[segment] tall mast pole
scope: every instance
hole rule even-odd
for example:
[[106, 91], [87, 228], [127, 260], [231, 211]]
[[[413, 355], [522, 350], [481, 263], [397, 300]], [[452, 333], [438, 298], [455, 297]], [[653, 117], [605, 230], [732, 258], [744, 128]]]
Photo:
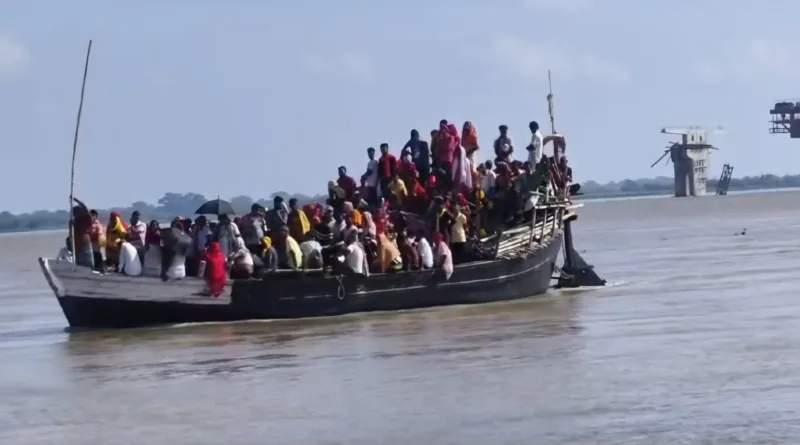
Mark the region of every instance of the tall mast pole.
[[79, 130], [81, 119], [87, 77], [92, 44], [92, 40], [89, 40], [86, 56], [80, 99], [76, 122], [72, 154], [71, 170], [70, 189], [70, 237], [74, 268], [77, 267], [77, 259], [78, 253], [76, 252], [75, 241], [74, 189], [75, 169], [76, 154], [79, 136]]
[[547, 96], [548, 106], [549, 115], [551, 124], [551, 130], [552, 134], [556, 134], [554, 123], [554, 103], [553, 99], [554, 97], [552, 91], [552, 84], [551, 73], [549, 69], [548, 71], [549, 93]]

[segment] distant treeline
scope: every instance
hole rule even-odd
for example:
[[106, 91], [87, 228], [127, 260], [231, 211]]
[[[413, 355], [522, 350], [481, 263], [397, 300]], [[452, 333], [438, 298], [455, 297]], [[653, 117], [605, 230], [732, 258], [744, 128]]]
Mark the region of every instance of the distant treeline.
[[[674, 188], [674, 178], [661, 176], [654, 178], [630, 179], [602, 184], [592, 181], [583, 182], [581, 190], [585, 195], [599, 197], [603, 196], [626, 195], [671, 194]], [[771, 174], [756, 176], [747, 176], [740, 178], [731, 178], [729, 190], [747, 190], [800, 187], [800, 175], [791, 175], [779, 176]], [[718, 179], [708, 179], [707, 190], [709, 194], [713, 194], [718, 184]]]
[[[130, 207], [116, 207], [108, 209], [97, 209], [104, 221], [111, 211], [117, 211], [127, 220], [130, 214], [135, 210], [140, 211], [143, 221], [157, 220], [162, 223], [170, 221], [177, 216], [188, 217], [194, 217], [193, 213], [204, 203], [210, 199], [202, 195], [194, 193], [166, 193], [155, 205], [140, 201], [134, 202]], [[28, 231], [67, 228], [69, 217], [68, 210], [49, 211], [41, 210], [30, 213], [16, 214], [5, 211], [0, 213], [0, 232]], [[267, 208], [271, 207], [274, 196], [282, 196], [287, 201], [291, 198], [296, 198], [300, 205], [312, 202], [322, 202], [327, 199], [327, 195], [308, 196], [299, 194], [293, 195], [283, 192], [278, 192], [266, 199], [254, 199], [248, 196], [236, 196], [229, 201], [237, 214], [244, 214], [249, 212], [253, 203], [258, 203]], [[86, 202], [86, 205], [92, 208], [92, 202]]]
[[[156, 220], [166, 222], [177, 216], [192, 217], [195, 210], [209, 199], [204, 196], [194, 193], [166, 193], [155, 205], [138, 201], [127, 207], [119, 207], [108, 209], [98, 209], [104, 220], [110, 211], [117, 211], [127, 219], [131, 212], [139, 210], [144, 221]], [[585, 197], [600, 197], [668, 194], [672, 193], [674, 181], [668, 177], [658, 177], [645, 179], [627, 180], [602, 184], [592, 181], [582, 183], [582, 191]], [[5, 211], [0, 213], [0, 232], [24, 231], [65, 228], [70, 217], [67, 210], [50, 211], [42, 210], [30, 213], [16, 214]], [[758, 176], [749, 176], [731, 179], [730, 190], [741, 190], [800, 187], [800, 175], [779, 176], [769, 174]], [[323, 202], [328, 195], [307, 196], [303, 195], [294, 195], [284, 192], [278, 192], [266, 199], [255, 199], [248, 196], [236, 196], [230, 200], [235, 211], [240, 215], [249, 212], [251, 205], [256, 202], [266, 207], [271, 207], [274, 196], [282, 196], [287, 200], [293, 197], [298, 199], [300, 205], [312, 202]], [[712, 178], [708, 183], [708, 192], [713, 194], [716, 189], [717, 180]], [[92, 206], [91, 202], [87, 202], [87, 206]]]

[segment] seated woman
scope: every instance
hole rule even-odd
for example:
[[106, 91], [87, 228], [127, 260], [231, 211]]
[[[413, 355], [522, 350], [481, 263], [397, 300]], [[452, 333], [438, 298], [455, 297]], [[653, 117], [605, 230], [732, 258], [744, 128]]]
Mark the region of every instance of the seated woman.
[[446, 280], [449, 280], [453, 272], [453, 263], [452, 254], [445, 241], [444, 236], [439, 232], [434, 233], [434, 260], [435, 266], [443, 272]]
[[303, 258], [302, 269], [321, 269], [323, 266], [323, 250], [322, 246], [315, 238], [313, 233], [311, 232], [306, 234], [305, 240], [299, 245]]
[[402, 257], [403, 269], [407, 271], [410, 270], [416, 270], [420, 269], [420, 259], [419, 254], [405, 230], [404, 230], [397, 234], [397, 245]]
[[152, 220], [147, 229], [145, 237], [145, 256], [143, 262], [143, 275], [150, 277], [161, 277], [162, 258], [161, 237], [159, 224], [156, 220]]
[[302, 253], [296, 240], [289, 235], [289, 229], [286, 225], [280, 228], [276, 237], [273, 241], [273, 244], [278, 255], [279, 268], [284, 269], [290, 269], [294, 270], [299, 268], [302, 264]]
[[106, 233], [106, 265], [109, 267], [116, 268], [119, 263], [120, 246], [121, 246], [120, 240], [126, 239], [128, 231], [128, 229], [118, 212], [111, 212], [107, 226]]
[[230, 276], [234, 279], [247, 279], [252, 276], [254, 269], [254, 262], [251, 252], [246, 247], [243, 238], [237, 238], [237, 249], [228, 259], [228, 263], [230, 266]]
[[402, 271], [403, 266], [402, 256], [394, 243], [384, 234], [382, 233], [378, 235], [378, 269], [381, 273]]
[[268, 235], [262, 238], [260, 254], [256, 257], [254, 257], [254, 276], [259, 277], [264, 274], [274, 272], [278, 267], [278, 253], [272, 245], [272, 240]]
[[118, 271], [128, 276], [139, 276], [142, 272], [142, 264], [139, 258], [137, 249], [130, 243], [127, 240], [119, 239], [115, 242], [119, 245], [118, 267]]
[[353, 232], [349, 232], [342, 248], [344, 255], [344, 264], [346, 267], [348, 272], [356, 275], [367, 276], [369, 275], [369, 269], [366, 252], [363, 247], [358, 241], [358, 234]]

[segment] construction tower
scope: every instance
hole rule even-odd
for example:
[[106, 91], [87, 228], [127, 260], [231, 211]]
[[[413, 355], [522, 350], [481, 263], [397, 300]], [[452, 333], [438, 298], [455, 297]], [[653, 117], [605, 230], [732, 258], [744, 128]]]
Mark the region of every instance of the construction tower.
[[725, 132], [721, 128], [713, 129], [698, 127], [687, 127], [685, 128], [663, 128], [660, 133], [682, 136], [680, 142], [670, 142], [660, 159], [652, 164], [651, 168], [668, 155], [667, 162], [672, 161], [674, 168], [674, 193], [676, 197], [697, 196], [702, 196], [706, 194], [706, 186], [708, 178], [708, 171], [710, 156], [710, 150], [719, 150], [708, 142], [709, 134]]
[[769, 134], [789, 134], [791, 138], [800, 138], [800, 99], [786, 100], [776, 102], [774, 106], [770, 111], [771, 116]]

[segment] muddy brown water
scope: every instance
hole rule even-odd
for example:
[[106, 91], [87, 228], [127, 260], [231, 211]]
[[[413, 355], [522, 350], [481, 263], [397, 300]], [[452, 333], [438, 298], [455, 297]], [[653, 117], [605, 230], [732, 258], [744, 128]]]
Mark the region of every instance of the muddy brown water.
[[588, 202], [576, 226], [577, 247], [613, 285], [600, 290], [553, 292], [544, 297], [509, 303], [339, 317], [311, 320], [192, 325], [122, 331], [66, 332], [66, 321], [38, 269], [37, 256], [53, 256], [63, 243], [64, 233], [13, 234], [0, 237], [0, 443], [27, 444], [384, 444], [419, 443], [431, 444], [698, 443], [791, 443], [800, 437], [800, 192], [774, 192], [691, 199], [657, 198]]

